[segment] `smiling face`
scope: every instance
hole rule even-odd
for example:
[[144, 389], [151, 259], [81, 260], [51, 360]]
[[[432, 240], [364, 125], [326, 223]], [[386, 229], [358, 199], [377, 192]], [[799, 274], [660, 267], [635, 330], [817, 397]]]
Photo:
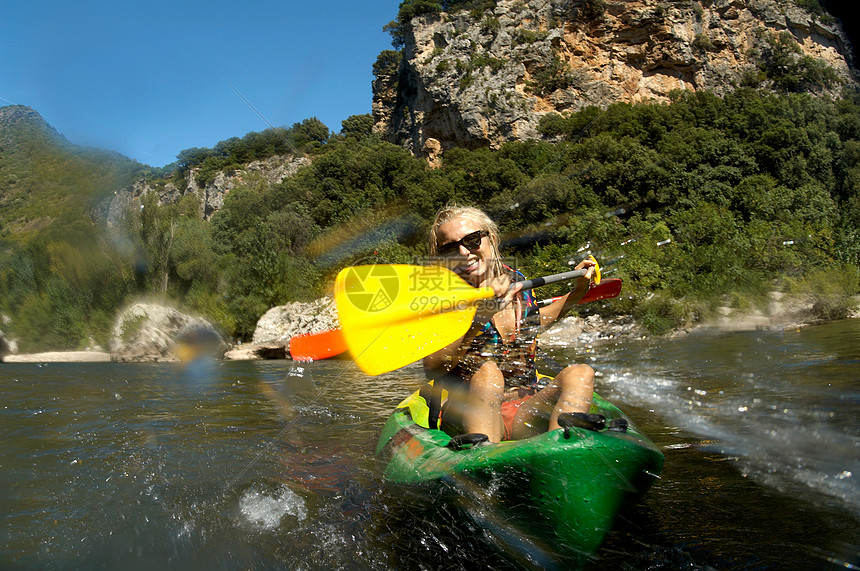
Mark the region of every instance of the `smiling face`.
[[[475, 249], [470, 249], [461, 243], [450, 255], [444, 258], [445, 264], [472, 285], [476, 287], [491, 276], [491, 268], [493, 263], [494, 255], [490, 237], [485, 235], [480, 241], [480, 245]], [[477, 231], [486, 230], [479, 222], [468, 217], [459, 216], [451, 219], [439, 226], [436, 231], [436, 241], [437, 249], [449, 243], [456, 242]]]

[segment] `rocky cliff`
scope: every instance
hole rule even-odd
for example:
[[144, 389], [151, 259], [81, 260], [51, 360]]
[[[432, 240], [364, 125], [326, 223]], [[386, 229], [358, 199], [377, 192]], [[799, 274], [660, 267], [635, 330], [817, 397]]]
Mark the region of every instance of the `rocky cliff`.
[[192, 168], [187, 172], [181, 188], [170, 181], [160, 180], [156, 183], [141, 179], [116, 191], [110, 199], [102, 202], [97, 209], [99, 218], [107, 221], [109, 226], [116, 226], [128, 209], [138, 207], [142, 204], [142, 198], [149, 193], [157, 193], [159, 204], [177, 202], [184, 196], [193, 195], [199, 200], [202, 216], [208, 220], [223, 204], [225, 196], [234, 188], [241, 185], [253, 186], [259, 183], [273, 185], [294, 174], [300, 167], [310, 164], [309, 158], [290, 155], [284, 156], [276, 155], [260, 161], [254, 161], [237, 170], [226, 172], [219, 172], [210, 183], [202, 186], [197, 183], [198, 169]]
[[373, 113], [376, 131], [392, 142], [405, 146], [418, 155], [432, 158], [442, 150], [457, 146], [495, 146], [509, 139], [539, 138], [538, 123], [546, 113], [578, 110], [591, 105], [605, 107], [615, 102], [667, 101], [672, 90], [710, 90], [720, 94], [752, 82], [767, 87], [764, 65], [776, 48], [790, 54], [793, 61], [813, 62], [835, 79], [826, 89], [836, 94], [844, 84], [856, 82], [850, 62], [850, 43], [836, 20], [824, 14], [815, 16], [789, 0], [498, 0], [494, 8], [479, 14], [467, 11], [419, 16], [403, 27], [402, 61], [388, 74], [378, 74], [373, 86]]

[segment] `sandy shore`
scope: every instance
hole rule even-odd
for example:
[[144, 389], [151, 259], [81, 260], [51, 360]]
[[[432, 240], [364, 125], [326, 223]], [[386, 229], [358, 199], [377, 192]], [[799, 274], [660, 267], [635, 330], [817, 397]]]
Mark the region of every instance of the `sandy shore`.
[[110, 353], [97, 351], [70, 351], [68, 352], [50, 352], [26, 354], [13, 354], [7, 355], [3, 358], [3, 362], [10, 363], [33, 363], [56, 362], [111, 362]]

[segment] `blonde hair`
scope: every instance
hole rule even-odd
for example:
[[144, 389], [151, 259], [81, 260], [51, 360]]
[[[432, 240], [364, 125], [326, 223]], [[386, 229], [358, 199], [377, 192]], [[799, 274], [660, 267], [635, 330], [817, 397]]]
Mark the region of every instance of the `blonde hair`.
[[430, 257], [437, 257], [438, 252], [437, 233], [440, 226], [456, 218], [466, 218], [475, 222], [480, 225], [480, 229], [487, 231], [491, 249], [492, 259], [488, 261], [491, 277], [497, 277], [504, 273], [502, 260], [499, 254], [499, 244], [500, 240], [498, 226], [487, 214], [478, 208], [453, 205], [448, 205], [437, 212], [429, 233], [429, 249]]

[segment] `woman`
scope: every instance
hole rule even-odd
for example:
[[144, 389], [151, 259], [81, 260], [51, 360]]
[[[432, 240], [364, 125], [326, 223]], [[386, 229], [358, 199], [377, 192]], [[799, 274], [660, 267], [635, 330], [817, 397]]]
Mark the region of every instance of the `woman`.
[[[450, 433], [485, 433], [493, 443], [505, 439], [521, 439], [549, 430], [559, 428], [558, 415], [564, 412], [587, 412], [591, 406], [594, 372], [589, 365], [569, 365], [544, 387], [539, 384], [534, 361], [538, 333], [547, 328], [569, 311], [588, 290], [595, 264], [591, 259], [580, 262], [575, 269], [587, 268], [586, 276], [576, 279], [573, 289], [559, 300], [539, 310], [530, 292], [522, 292], [516, 282], [524, 280], [523, 276], [504, 265], [498, 253], [499, 236], [497, 226], [482, 210], [468, 207], [447, 207], [438, 212], [430, 232], [430, 254], [475, 287], [492, 287], [496, 293], [496, 302], [479, 308], [468, 332], [458, 340], [424, 359], [425, 373], [434, 380], [436, 402], [431, 404], [431, 419], [440, 418], [441, 426]], [[448, 391], [447, 399], [442, 396], [442, 388]]]

